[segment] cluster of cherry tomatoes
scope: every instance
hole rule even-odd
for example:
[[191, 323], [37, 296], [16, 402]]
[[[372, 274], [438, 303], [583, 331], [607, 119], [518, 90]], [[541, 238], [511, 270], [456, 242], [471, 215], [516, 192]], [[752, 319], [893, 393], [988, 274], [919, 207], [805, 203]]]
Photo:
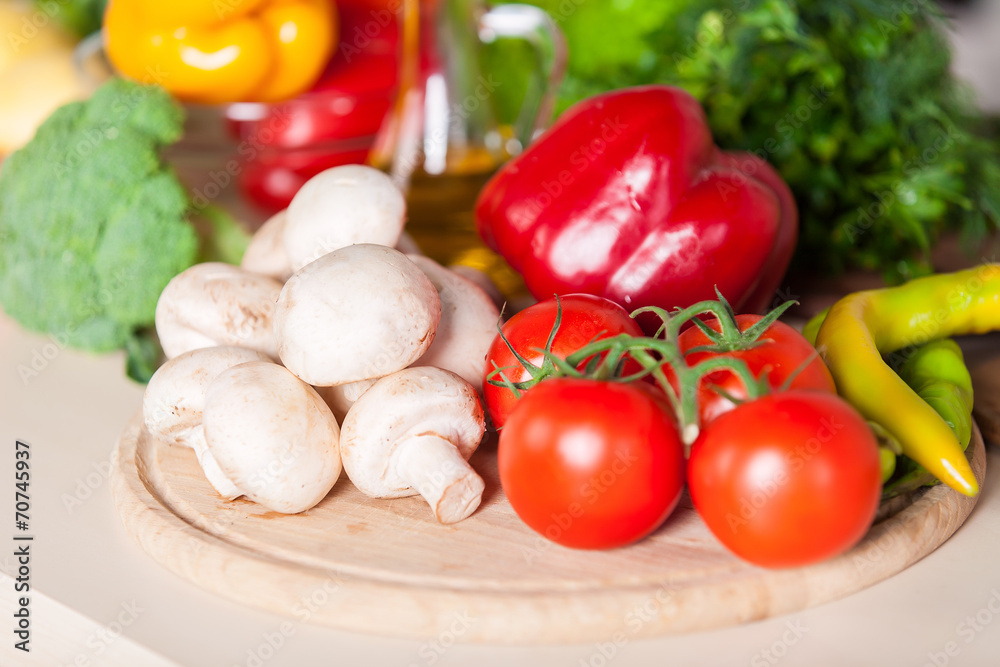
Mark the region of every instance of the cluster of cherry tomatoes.
[[[514, 510], [531, 529], [564, 546], [591, 549], [615, 548], [637, 541], [659, 528], [676, 507], [686, 483], [694, 507], [714, 535], [737, 556], [764, 567], [793, 567], [821, 561], [846, 551], [863, 537], [874, 519], [881, 493], [878, 444], [867, 422], [838, 395], [831, 376], [809, 342], [791, 326], [779, 321], [767, 324], [755, 341], [738, 349], [721, 349], [705, 330], [720, 331], [718, 318], [683, 330], [675, 341], [689, 369], [707, 358], [740, 359], [769, 392], [752, 399], [741, 377], [723, 367], [697, 379], [697, 436], [690, 444], [683, 441], [691, 427], [679, 422], [676, 398], [684, 373], [663, 361], [668, 388], [649, 379], [622, 380], [642, 367], [626, 358], [613, 378], [555, 374], [534, 384], [533, 377], [550, 374], [552, 357], [566, 359], [591, 342], [623, 335], [642, 337], [638, 322], [614, 302], [590, 295], [568, 295], [533, 305], [509, 319], [486, 356], [485, 403], [500, 436], [498, 454], [501, 484]], [[735, 317], [741, 332], [762, 320], [755, 314]], [[594, 369], [591, 358], [577, 367]]]

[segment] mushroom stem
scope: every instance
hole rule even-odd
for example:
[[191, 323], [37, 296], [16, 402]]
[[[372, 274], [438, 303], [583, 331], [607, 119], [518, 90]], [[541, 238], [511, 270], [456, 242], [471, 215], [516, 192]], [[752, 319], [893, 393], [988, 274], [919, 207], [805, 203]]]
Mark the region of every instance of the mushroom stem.
[[193, 449], [207, 479], [216, 492], [227, 501], [231, 501], [243, 495], [233, 482], [223, 473], [218, 463], [208, 448], [205, 438], [203, 425], [200, 424], [193, 430], [186, 443]]
[[470, 516], [479, 505], [485, 485], [482, 479], [463, 458], [455, 444], [437, 434], [430, 433], [411, 437], [397, 445], [396, 473], [426, 500], [438, 521], [445, 524], [458, 522]]

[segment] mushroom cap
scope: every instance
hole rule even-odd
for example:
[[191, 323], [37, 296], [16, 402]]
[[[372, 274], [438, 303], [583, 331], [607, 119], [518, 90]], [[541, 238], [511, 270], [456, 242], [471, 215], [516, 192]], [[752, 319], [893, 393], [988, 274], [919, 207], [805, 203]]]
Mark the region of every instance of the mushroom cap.
[[327, 386], [380, 377], [404, 368], [420, 358], [431, 344], [441, 317], [441, 303], [433, 284], [417, 266], [396, 250], [384, 246], [361, 244], [346, 247], [328, 254], [309, 264], [290, 278], [281, 291], [275, 311], [274, 322], [280, 359], [287, 368], [311, 385]]
[[307, 264], [332, 251], [354, 244], [369, 243], [395, 247], [402, 232], [405, 221], [406, 207], [403, 194], [387, 175], [376, 169], [361, 165], [344, 165], [323, 171], [306, 182], [293, 198], [287, 210], [287, 221], [283, 235], [284, 245], [293, 269], [297, 271]]
[[343, 422], [349, 410], [360, 396], [375, 383], [377, 379], [368, 379], [339, 385], [314, 387], [330, 408], [339, 423]]
[[230, 347], [201, 348], [183, 353], [164, 363], [152, 376], [146, 388], [143, 398], [143, 415], [147, 430], [158, 436], [193, 448], [201, 435], [192, 433], [202, 422], [206, 391], [210, 383], [223, 371], [240, 364], [252, 361], [273, 361], [261, 352], [246, 348]]
[[281, 289], [281, 283], [271, 278], [255, 274], [225, 263], [212, 262], [194, 265], [176, 276], [165, 287], [158, 300], [155, 313], [155, 324], [162, 348], [169, 359], [193, 349], [218, 346], [237, 346], [258, 350], [273, 358], [277, 358], [277, 345], [274, 337], [272, 321], [274, 306]]
[[435, 434], [454, 444], [463, 459], [468, 460], [481, 442], [485, 429], [484, 413], [475, 390], [470, 384], [452, 372], [432, 367], [415, 367], [402, 370], [380, 379], [357, 400], [348, 413], [342, 426], [341, 451], [345, 472], [358, 489], [369, 496], [391, 498], [410, 496], [418, 493], [397, 473], [394, 459], [400, 444], [404, 444], [409, 437]]
[[283, 210], [270, 218], [255, 232], [242, 258], [240, 267], [249, 272], [269, 277], [283, 283], [293, 274], [292, 267], [283, 243], [283, 236], [287, 218], [287, 211]]
[[313, 507], [325, 497], [337, 480], [342, 469], [339, 445], [340, 430], [332, 413], [314, 389], [277, 364], [262, 362], [248, 362], [223, 371], [209, 386], [206, 396], [203, 423], [208, 450], [225, 476], [250, 499], [276, 512], [297, 513]]
[[404, 231], [400, 236], [395, 246], [396, 249], [407, 255], [423, 255], [422, 250], [413, 237]]
[[490, 296], [477, 284], [442, 266], [428, 257], [417, 255], [408, 255], [410, 259], [425, 273], [437, 289], [441, 303], [441, 319], [432, 344], [413, 366], [433, 366], [454, 372], [474, 386], [477, 391], [482, 391], [483, 376], [482, 371], [487, 353], [496, 336], [500, 313]]
[[503, 308], [507, 300], [504, 295], [486, 272], [468, 265], [462, 264], [453, 264], [446, 267], [451, 271], [469, 280], [479, 286], [491, 299], [496, 307], [499, 309]]

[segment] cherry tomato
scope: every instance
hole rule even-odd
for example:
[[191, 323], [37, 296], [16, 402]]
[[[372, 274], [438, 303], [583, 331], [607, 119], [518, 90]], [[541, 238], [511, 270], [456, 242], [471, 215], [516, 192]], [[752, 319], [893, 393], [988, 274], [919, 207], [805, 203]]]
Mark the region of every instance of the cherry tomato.
[[[560, 327], [553, 341], [551, 351], [563, 359], [594, 340], [610, 337], [622, 333], [639, 336], [643, 333], [638, 325], [620, 305], [601, 297], [583, 294], [572, 294], [558, 297], [562, 312]], [[545, 357], [536, 350], [544, 348], [555, 322], [558, 308], [557, 301], [553, 298], [530, 306], [512, 317], [502, 328], [503, 335], [517, 353], [536, 366], [541, 366]], [[492, 385], [485, 379], [494, 369], [512, 367], [504, 372], [505, 377], [515, 383], [529, 380], [532, 376], [521, 365], [499, 334], [494, 340], [487, 354], [484, 372], [484, 397], [487, 409], [495, 426], [502, 427], [518, 399], [509, 389]]]
[[500, 434], [498, 460], [501, 484], [515, 512], [531, 529], [564, 546], [588, 549], [613, 548], [634, 542], [656, 529], [676, 507], [683, 485], [684, 463], [682, 442], [667, 410], [650, 385], [613, 383], [586, 379], [558, 378], [542, 382], [524, 393]]
[[[754, 377], [759, 379], [766, 373], [769, 386], [774, 389], [781, 387], [791, 375], [800, 369], [789, 384], [788, 389], [815, 389], [836, 394], [835, 383], [829, 371], [810, 343], [795, 328], [776, 320], [758, 339], [759, 345], [749, 349], [726, 352], [690, 351], [694, 348], [711, 344], [710, 339], [698, 327], [692, 326], [680, 334], [678, 341], [689, 365], [720, 356], [742, 359]], [[709, 423], [723, 413], [733, 409], [734, 403], [713, 389], [712, 385], [720, 388], [726, 393], [738, 399], [746, 399], [747, 393], [743, 381], [729, 370], [721, 370], [706, 375], [699, 387], [698, 399], [700, 420], [703, 425]], [[752, 314], [742, 314], [735, 317], [740, 331], [745, 331], [761, 320], [763, 316]], [[713, 319], [705, 323], [713, 330], [720, 331], [719, 320]]]
[[818, 562], [845, 552], [863, 537], [875, 517], [881, 494], [880, 468], [877, 441], [861, 414], [836, 395], [815, 391], [788, 391], [741, 404], [710, 423], [693, 445], [688, 464], [688, 485], [693, 504], [710, 530], [724, 545], [741, 558], [764, 567], [796, 567]]

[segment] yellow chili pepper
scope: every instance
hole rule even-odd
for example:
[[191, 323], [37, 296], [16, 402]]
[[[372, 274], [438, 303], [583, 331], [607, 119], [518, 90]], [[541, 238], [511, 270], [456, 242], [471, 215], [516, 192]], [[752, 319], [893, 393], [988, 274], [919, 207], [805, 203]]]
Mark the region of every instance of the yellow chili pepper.
[[905, 454], [922, 465], [939, 479], [964, 495], [975, 496], [978, 492], [978, 484], [954, 432], [930, 405], [919, 397], [883, 360], [882, 356], [901, 349], [956, 335], [982, 333], [1000, 328], [1000, 264], [985, 264], [968, 270], [918, 279], [897, 287], [859, 292], [847, 296], [832, 306], [817, 334], [816, 345], [834, 377], [839, 393], [850, 402], [867, 418], [883, 426], [896, 438]]
[[127, 77], [149, 83], [159, 83], [179, 99], [190, 102], [217, 103], [244, 101], [278, 101], [292, 97], [306, 90], [316, 81], [331, 56], [337, 37], [337, 16], [332, 0], [180, 0], [160, 3], [143, 0], [111, 0], [104, 21], [105, 48], [109, 58], [118, 71]]

